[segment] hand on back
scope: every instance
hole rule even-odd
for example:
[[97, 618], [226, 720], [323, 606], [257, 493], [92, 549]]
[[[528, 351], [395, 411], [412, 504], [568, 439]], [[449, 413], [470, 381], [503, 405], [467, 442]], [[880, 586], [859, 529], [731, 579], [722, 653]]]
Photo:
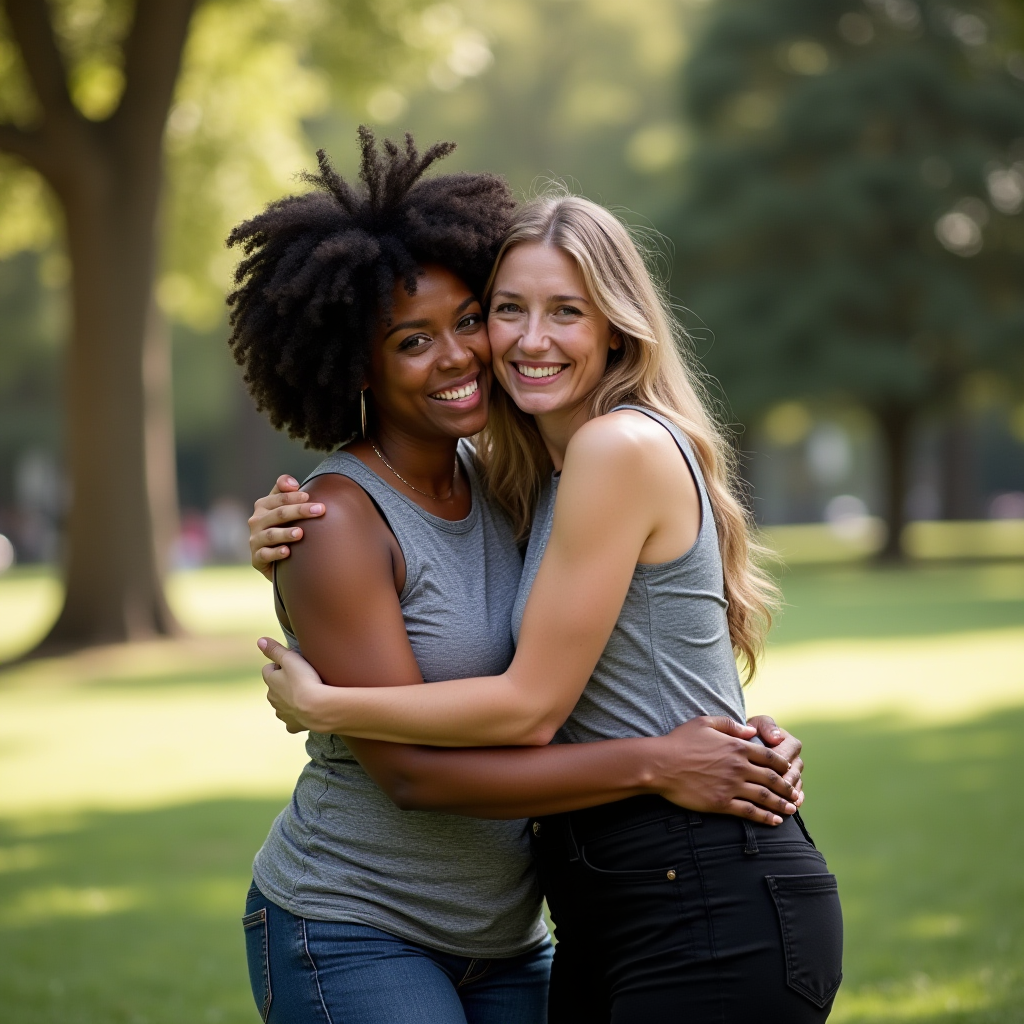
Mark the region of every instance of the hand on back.
[[298, 481], [286, 474], [278, 478], [270, 494], [255, 501], [253, 515], [249, 518], [251, 562], [254, 568], [270, 579], [274, 562], [287, 558], [291, 553], [288, 544], [300, 540], [304, 534], [301, 526], [290, 527], [286, 524], [323, 515], [325, 509], [322, 503], [310, 502], [309, 495], [299, 489]]
[[[760, 716], [746, 727], [723, 716], [694, 718], [658, 740], [661, 748], [657, 762], [659, 779], [658, 793], [676, 804], [698, 812], [723, 813], [770, 825], [780, 824], [784, 817], [793, 814], [803, 801], [801, 775], [803, 763], [799, 756], [801, 741], [779, 729], [768, 716]], [[764, 746], [750, 742], [755, 733], [768, 745]]]

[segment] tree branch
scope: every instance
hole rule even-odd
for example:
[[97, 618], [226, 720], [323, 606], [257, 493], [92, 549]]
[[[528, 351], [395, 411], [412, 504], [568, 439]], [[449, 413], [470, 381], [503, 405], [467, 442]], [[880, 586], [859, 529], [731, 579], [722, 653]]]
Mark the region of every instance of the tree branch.
[[182, 54], [196, 0], [137, 0], [133, 25], [124, 47], [125, 93], [114, 120], [123, 123], [123, 129], [137, 138], [140, 133], [150, 149], [153, 144], [160, 146], [166, 118], [180, 67]]
[[66, 70], [57, 43], [49, 17], [46, 0], [4, 0], [7, 19], [45, 117], [62, 116], [74, 110], [68, 91]]

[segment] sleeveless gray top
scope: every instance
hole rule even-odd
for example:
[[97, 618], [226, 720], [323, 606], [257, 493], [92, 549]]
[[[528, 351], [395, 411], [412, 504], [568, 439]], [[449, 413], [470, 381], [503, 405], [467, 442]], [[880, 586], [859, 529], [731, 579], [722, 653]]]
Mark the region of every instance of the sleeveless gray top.
[[[540, 898], [523, 820], [498, 821], [398, 809], [364, 771], [340, 737], [310, 733], [305, 747], [310, 759], [300, 776], [289, 804], [277, 818], [254, 863], [254, 882], [268, 898], [298, 916], [367, 925], [428, 947], [461, 956], [488, 958], [517, 955], [544, 940], [547, 933], [540, 916]], [[506, 669], [513, 655], [510, 620], [522, 564], [510, 523], [487, 503], [468, 445], [459, 453], [471, 485], [472, 509], [466, 518], [454, 523], [432, 515], [389, 486], [355, 457], [342, 451], [330, 455], [307, 479], [334, 472], [356, 481], [375, 502], [400, 545], [406, 564], [406, 582], [399, 598], [411, 645], [425, 681], [498, 674]]]
[[[713, 512], [701, 470], [687, 439], [674, 423], [653, 411], [633, 406], [619, 406], [645, 413], [669, 430], [689, 467], [701, 497], [701, 523], [695, 544], [679, 558], [660, 564], [637, 564], [623, 606], [606, 647], [573, 712], [556, 735], [555, 742], [586, 742], [613, 738], [662, 735], [691, 718], [703, 715], [726, 715], [741, 723], [745, 720], [744, 698], [728, 631], [722, 566]], [[550, 535], [558, 484], [558, 474], [545, 485], [536, 511], [513, 617], [513, 630], [517, 643], [523, 612]]]

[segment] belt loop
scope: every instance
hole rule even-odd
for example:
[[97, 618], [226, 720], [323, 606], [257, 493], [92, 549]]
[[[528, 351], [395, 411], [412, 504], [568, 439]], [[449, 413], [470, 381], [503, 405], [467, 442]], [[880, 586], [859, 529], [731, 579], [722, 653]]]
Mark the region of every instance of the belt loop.
[[564, 818], [566, 847], [570, 863], [580, 861], [580, 855], [574, 834], [571, 821], [571, 813], [567, 813]]
[[816, 844], [808, 831], [802, 818], [799, 811], [795, 811], [794, 817], [801, 831], [808, 842], [816, 849]]
[[745, 855], [757, 855], [759, 850], [752, 824], [744, 819], [743, 824], [745, 835], [746, 843], [743, 851]]

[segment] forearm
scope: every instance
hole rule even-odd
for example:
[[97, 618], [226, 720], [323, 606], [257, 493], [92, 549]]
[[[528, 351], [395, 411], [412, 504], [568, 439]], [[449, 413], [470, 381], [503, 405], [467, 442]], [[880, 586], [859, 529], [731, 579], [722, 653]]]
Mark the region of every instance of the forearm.
[[370, 775], [398, 806], [407, 810], [431, 810], [492, 819], [559, 813], [657, 791], [661, 773], [659, 740], [633, 738], [578, 744], [560, 744], [533, 748], [441, 749], [434, 747], [385, 745], [391, 749], [381, 752], [382, 745], [364, 740], [346, 740]]
[[305, 715], [306, 724], [314, 731], [403, 744], [426, 744], [443, 747], [511, 746], [546, 745], [566, 714], [556, 715], [542, 697], [533, 696], [541, 687], [523, 688], [507, 673], [497, 676], [470, 678], [419, 685], [378, 687], [322, 686], [310, 692], [312, 704]]

